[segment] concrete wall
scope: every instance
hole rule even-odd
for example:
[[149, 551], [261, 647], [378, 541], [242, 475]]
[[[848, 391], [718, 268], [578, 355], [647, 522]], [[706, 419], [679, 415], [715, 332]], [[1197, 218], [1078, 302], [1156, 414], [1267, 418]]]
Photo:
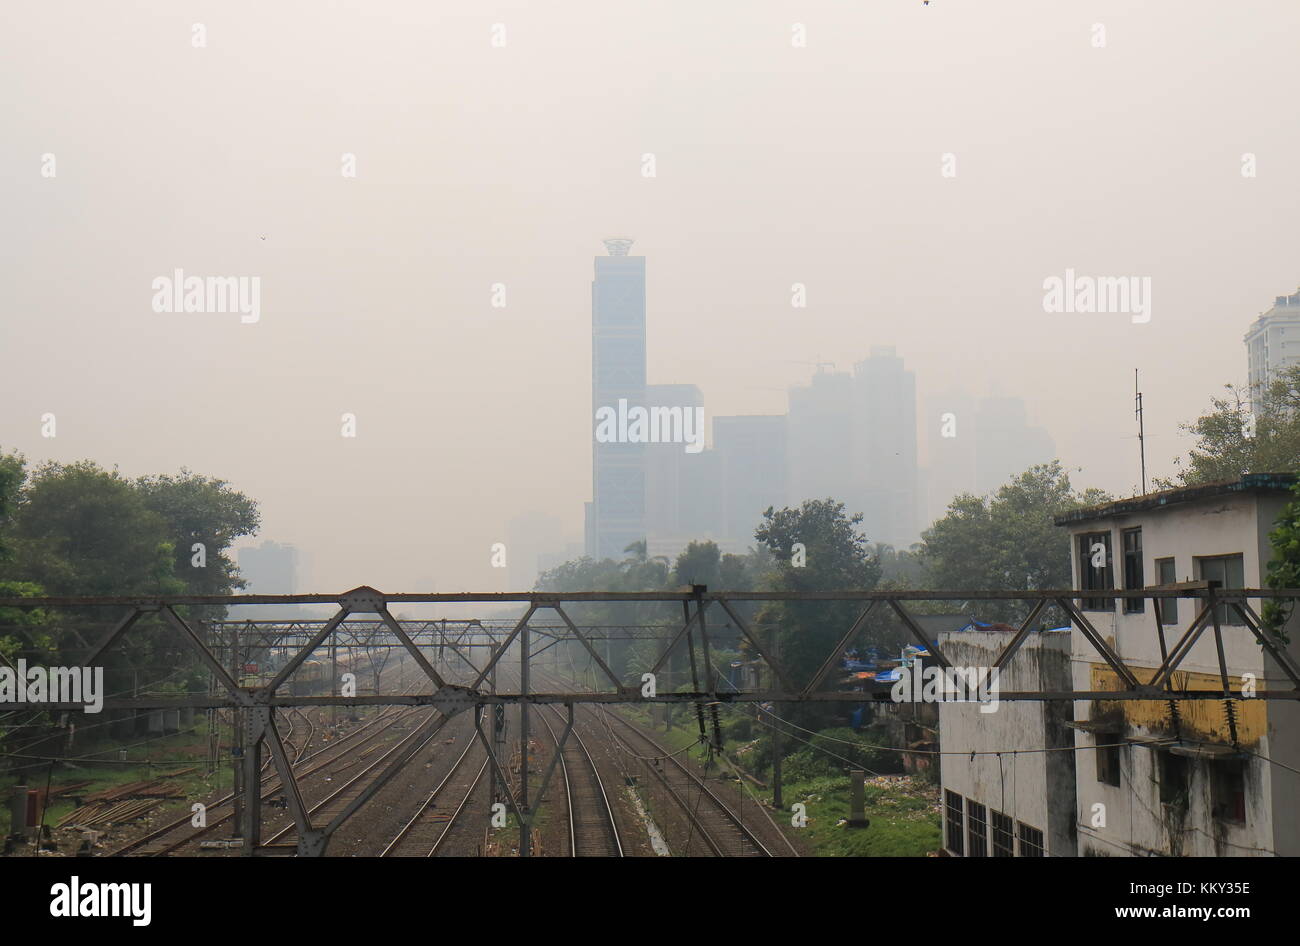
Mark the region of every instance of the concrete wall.
[[[1047, 857], [1074, 855], [1075, 783], [1072, 751], [1041, 751], [1045, 748], [1068, 749], [1073, 743], [1073, 734], [1065, 725], [1070, 705], [1037, 701], [1000, 702], [995, 713], [981, 713], [979, 703], [940, 703], [941, 786], [987, 807], [990, 821], [995, 810], [1043, 832]], [[999, 688], [1006, 690], [1068, 689], [1070, 674], [1070, 634], [1064, 631], [1036, 633], [1028, 637], [999, 678]], [[940, 635], [939, 647], [955, 667], [990, 667], [1012, 636], [1009, 631], [950, 632]], [[1017, 753], [1011, 750], [1036, 750]]]

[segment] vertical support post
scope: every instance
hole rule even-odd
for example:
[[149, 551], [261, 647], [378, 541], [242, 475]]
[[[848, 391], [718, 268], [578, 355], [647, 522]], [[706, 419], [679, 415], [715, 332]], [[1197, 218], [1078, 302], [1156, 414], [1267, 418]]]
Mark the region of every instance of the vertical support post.
[[[246, 710], [241, 706], [237, 706], [231, 710], [232, 732], [232, 775], [233, 809], [231, 826], [232, 838], [239, 838], [245, 822], [244, 813], [246, 798], [244, 777], [243, 758], [246, 747], [245, 733], [247, 725]], [[238, 681], [239, 637], [237, 625], [231, 625], [230, 652], [230, 664], [232, 676]]]
[[708, 589], [703, 585], [693, 585], [702, 643], [702, 654], [705, 666], [706, 690], [710, 697], [710, 714], [713, 730], [714, 750], [721, 755], [723, 749], [718, 707], [715, 669], [712, 662], [705, 618], [705, 607], [702, 594]]
[[521, 814], [520, 835], [520, 857], [527, 857], [531, 856], [531, 843], [529, 795], [528, 777], [529, 773], [529, 706], [527, 697], [530, 690], [529, 670], [530, 654], [530, 631], [526, 622], [520, 632], [521, 664], [521, 694], [519, 703], [521, 720], [520, 735], [520, 793], [519, 810]]
[[[499, 714], [504, 704], [492, 704], [490, 710], [491, 745], [494, 755], [491, 760], [492, 774], [490, 793], [492, 802], [502, 800], [501, 792], [507, 789], [503, 774], [498, 767], [495, 758], [504, 757], [504, 728]], [[494, 696], [497, 692], [497, 667], [495, 660], [499, 647], [495, 644], [488, 644], [489, 658], [492, 668], [489, 674], [489, 690]]]
[[[504, 756], [504, 731], [498, 715], [504, 704], [489, 704], [487, 709], [490, 716], [490, 730], [491, 734], [489, 758], [488, 799], [488, 809], [491, 813], [493, 805], [504, 798], [502, 793], [509, 790], [505, 780], [505, 775], [498, 766], [497, 759]], [[497, 668], [495, 660], [499, 648], [496, 644], [489, 642], [487, 646], [489, 651], [489, 663], [492, 668], [488, 676], [489, 692], [495, 695], [497, 691]], [[468, 649], [473, 653], [473, 638]]]
[[29, 787], [25, 784], [14, 785], [11, 791], [10, 808], [11, 820], [10, 835], [25, 840], [29, 835], [28, 816], [28, 803]]
[[[774, 713], [771, 729], [771, 736], [773, 751], [773, 807], [779, 810], [784, 810], [782, 790], [782, 764], [783, 748], [780, 737], [778, 714]], [[773, 657], [772, 661], [774, 665], [779, 659], [779, 637], [778, 632], [774, 630], [771, 648]], [[773, 670], [772, 689], [778, 689], [780, 685]]]
[[[246, 743], [242, 763], [244, 787], [245, 785], [243, 820], [243, 854], [250, 857], [261, 844], [261, 798], [260, 781], [261, 755], [263, 734], [259, 727], [254, 739], [251, 734], [245, 739]], [[247, 726], [253, 723], [255, 710], [246, 707], [241, 712]]]
[[[700, 687], [693, 640], [693, 631], [687, 630], [686, 640], [691, 671], [692, 687], [695, 692], [700, 692]], [[696, 699], [695, 705], [700, 742], [707, 742], [706, 726], [702, 701]], [[691, 619], [689, 601], [683, 600], [684, 623], [689, 624]]]
[[868, 823], [865, 813], [864, 790], [865, 770], [850, 770], [851, 781], [850, 790], [850, 814], [848, 820], [848, 825], [854, 827], [865, 827]]
[[[338, 692], [337, 643], [335, 634], [331, 632], [330, 641], [331, 683], [331, 696], [337, 696]], [[338, 708], [336, 704], [331, 706], [331, 727], [337, 727], [337, 716]]]

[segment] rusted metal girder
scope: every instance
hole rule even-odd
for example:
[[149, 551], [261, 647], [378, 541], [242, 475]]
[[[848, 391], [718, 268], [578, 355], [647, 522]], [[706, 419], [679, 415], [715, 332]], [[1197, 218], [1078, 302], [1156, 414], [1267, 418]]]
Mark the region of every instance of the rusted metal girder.
[[[264, 746], [285, 785], [298, 832], [300, 855], [323, 855], [330, 836], [381, 789], [408, 759], [404, 753], [326, 826], [314, 825], [300, 794], [275, 722], [278, 708], [297, 706], [411, 706], [437, 709], [424, 727], [434, 734], [454, 715], [471, 709], [477, 734], [498, 771], [503, 763], [480, 727], [484, 707], [520, 703], [522, 781], [518, 799], [508, 798], [521, 826], [521, 853], [528, 854], [529, 828], [560, 754], [553, 756], [530, 805], [528, 775], [528, 707], [545, 703], [567, 705], [569, 717], [560, 749], [572, 730], [574, 703], [688, 703], [715, 708], [723, 703], [894, 702], [891, 684], [875, 684], [853, 691], [820, 690], [837, 658], [869, 628], [867, 622], [881, 601], [941, 668], [951, 665], [936, 642], [930, 640], [904, 603], [917, 600], [1022, 601], [1030, 604], [1029, 616], [1009, 638], [992, 665], [1002, 671], [1011, 663], [1045, 607], [1057, 605], [1122, 683], [1121, 689], [1094, 691], [998, 691], [1000, 701], [1300, 699], [1300, 668], [1279, 637], [1265, 629], [1250, 599], [1300, 599], [1300, 590], [1221, 589], [1208, 582], [1139, 591], [1086, 591], [1087, 599], [1196, 599], [1202, 606], [1171, 650], [1165, 646], [1163, 625], [1157, 625], [1162, 659], [1145, 684], [1075, 602], [1082, 594], [1074, 589], [1025, 592], [709, 592], [700, 585], [681, 593], [587, 593], [385, 594], [364, 586], [340, 595], [284, 595], [0, 598], [0, 607], [117, 609], [118, 621], [87, 654], [95, 662], [140, 629], [140, 618], [156, 613], [194, 652], [220, 685], [218, 693], [191, 696], [106, 698], [104, 709], [231, 708], [241, 710], [245, 725], [244, 785], [257, 787]], [[621, 680], [591, 642], [618, 638], [578, 626], [564, 606], [585, 602], [678, 602], [684, 608], [681, 622], [637, 629], [646, 635], [623, 639], [659, 639], [663, 648], [648, 661], [649, 673], [659, 673], [683, 641], [693, 650], [697, 632], [705, 662], [704, 679], [688, 692], [663, 692], [650, 696]], [[298, 696], [278, 692], [319, 647], [348, 644], [404, 648], [427, 678], [430, 693]], [[811, 678], [798, 682], [778, 658], [777, 627], [752, 628], [736, 609], [741, 602], [836, 602], [862, 603], [853, 622], [819, 658]], [[1232, 689], [1224, 654], [1219, 606], [1228, 606], [1241, 620], [1234, 630], [1250, 633], [1292, 684], [1246, 693]], [[748, 646], [771, 675], [765, 689], [719, 692], [711, 663], [709, 607], [717, 605], [734, 636]], [[605, 690], [548, 691], [534, 687], [529, 666], [545, 650], [565, 640], [581, 647], [601, 669]], [[189, 623], [176, 609], [188, 605], [308, 604], [333, 603], [339, 611], [327, 621]], [[218, 656], [226, 632], [238, 629], [244, 647], [274, 646], [292, 653], [274, 677], [259, 686], [241, 687]], [[398, 620], [388, 610], [393, 603], [524, 603], [527, 610], [514, 622]], [[1173, 675], [1207, 627], [1213, 627], [1221, 688], [1210, 690], [1172, 690]], [[481, 688], [514, 645], [520, 661], [520, 693], [490, 692]], [[447, 683], [421, 647], [446, 647], [469, 667], [469, 686]], [[260, 845], [260, 791], [244, 792], [243, 829], [246, 853], [254, 853]], [[533, 625], [537, 611], [554, 611], [563, 624]], [[490, 655], [482, 668], [473, 662], [473, 649], [487, 645]], [[42, 709], [81, 710], [82, 703], [42, 703]], [[533, 635], [548, 642], [535, 647]]]
[[[999, 691], [999, 700], [1123, 700], [1234, 698], [1300, 699], [1300, 665], [1264, 626], [1250, 603], [1251, 598], [1300, 599], [1300, 590], [1221, 589], [1205, 582], [1139, 591], [1087, 590], [1088, 599], [1189, 598], [1203, 602], [1194, 619], [1145, 684], [1096, 629], [1075, 601], [1082, 593], [1074, 589], [1010, 592], [869, 591], [805, 592], [710, 592], [700, 587], [684, 592], [636, 592], [385, 594], [364, 586], [341, 595], [181, 595], [152, 598], [56, 597], [0, 598], [0, 607], [36, 608], [79, 607], [126, 608], [126, 613], [93, 651], [96, 660], [138, 629], [138, 618], [159, 611], [213, 673], [227, 695], [113, 698], [104, 701], [106, 709], [150, 709], [182, 707], [437, 705], [448, 689], [419, 646], [446, 645], [478, 674], [459, 698], [478, 706], [515, 702], [670, 702], [707, 700], [719, 702], [858, 702], [890, 699], [887, 684], [849, 692], [818, 690], [837, 658], [864, 629], [874, 606], [883, 601], [942, 668], [949, 664], [940, 647], [930, 641], [904, 605], [908, 600], [1019, 601], [1032, 603], [1029, 615], [992, 664], [1004, 670], [1030, 632], [1034, 618], [1048, 605], [1058, 605], [1121, 681], [1121, 689], [1106, 691]], [[662, 648], [645, 670], [659, 674], [677, 647], [697, 629], [706, 654], [711, 644], [706, 612], [715, 603], [771, 675], [768, 688], [747, 692], [719, 692], [711, 685], [694, 694], [662, 693], [650, 698], [619, 680], [591, 643], [595, 636], [574, 622], [563, 605], [590, 602], [677, 602], [693, 606], [683, 621], [658, 627]], [[211, 637], [193, 629], [175, 610], [179, 605], [327, 603], [338, 605], [339, 611], [325, 623], [290, 622], [294, 634], [306, 638], [272, 680], [258, 687], [240, 688], [214, 654]], [[419, 695], [381, 694], [370, 696], [293, 696], [276, 693], [311, 654], [344, 628], [353, 614], [367, 614], [371, 631], [386, 634], [388, 645], [408, 651], [430, 681], [432, 693]], [[1172, 677], [1220, 605], [1228, 605], [1244, 622], [1236, 629], [1248, 631], [1288, 677], [1291, 687], [1261, 690], [1251, 698], [1231, 689], [1223, 666], [1224, 687], [1213, 692], [1170, 689]], [[531, 622], [537, 611], [553, 611], [565, 623], [545, 625], [549, 642], [571, 641], [588, 651], [613, 690], [482, 694], [478, 688], [512, 645], [540, 629]], [[771, 627], [767, 642], [735, 611], [739, 602], [862, 602], [865, 607], [822, 659], [812, 678], [798, 682], [772, 654]], [[529, 607], [508, 632], [479, 622], [397, 621], [388, 610], [392, 603], [476, 602], [482, 604], [525, 601]], [[490, 645], [492, 657], [482, 668], [460, 650]], [[80, 704], [51, 703], [51, 709], [78, 709]]]

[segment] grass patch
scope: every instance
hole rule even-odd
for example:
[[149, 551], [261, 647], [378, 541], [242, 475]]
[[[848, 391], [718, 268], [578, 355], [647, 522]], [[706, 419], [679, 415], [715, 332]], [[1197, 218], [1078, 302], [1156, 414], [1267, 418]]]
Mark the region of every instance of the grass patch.
[[932, 788], [921, 779], [910, 776], [892, 776], [870, 780], [864, 791], [865, 812], [870, 824], [864, 829], [838, 824], [850, 814], [850, 781], [848, 777], [830, 776], [785, 786], [784, 799], [788, 806], [800, 802], [805, 804], [808, 821], [805, 828], [785, 828], [810, 844], [818, 856], [895, 857], [924, 857], [940, 848], [941, 820]]

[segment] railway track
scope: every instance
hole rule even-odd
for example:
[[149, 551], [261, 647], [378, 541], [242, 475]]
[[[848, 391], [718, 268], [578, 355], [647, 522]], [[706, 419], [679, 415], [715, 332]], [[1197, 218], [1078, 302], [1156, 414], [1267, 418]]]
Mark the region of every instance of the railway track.
[[[649, 773], [675, 807], [685, 818], [688, 830], [684, 839], [669, 843], [676, 854], [683, 856], [716, 856], [773, 857], [773, 851], [746, 824], [734, 807], [676, 756], [638, 728], [601, 704], [589, 706], [579, 705], [575, 719], [575, 735], [579, 720], [591, 721], [614, 748]], [[548, 673], [552, 683], [562, 682]], [[791, 845], [790, 854], [798, 855]]]
[[598, 705], [593, 714], [610, 739], [627, 753], [640, 760], [686, 817], [690, 827], [682, 849], [674, 852], [684, 856], [772, 857], [772, 852], [744, 822], [728, 803], [687, 766], [632, 724]]
[[[624, 853], [613, 809], [594, 760], [575, 725], [560, 754], [559, 766], [564, 794], [563, 807], [567, 813], [568, 834], [567, 855], [575, 856], [623, 857]], [[548, 718], [550, 714], [544, 710], [538, 715], [558, 750], [560, 736]], [[545, 707], [557, 715], [561, 733], [568, 722], [563, 712], [552, 703]]]
[[[118, 846], [105, 856], [166, 856], [198, 840], [232, 819], [234, 814], [234, 792], [229, 792], [206, 807], [206, 824], [202, 827], [193, 827], [189, 810], [154, 830]], [[305, 714], [295, 710], [307, 724], [307, 737], [291, 751], [297, 779], [302, 779], [338, 762], [353, 751], [382, 736], [388, 729], [414, 710], [394, 707], [381, 712], [373, 719], [313, 753], [308, 751], [316, 733], [316, 727]], [[264, 803], [282, 787], [268, 751], [261, 769], [260, 789]], [[291, 712], [284, 715], [289, 727], [281, 736], [289, 746], [297, 728]], [[425, 685], [425, 680], [406, 687], [406, 693]]]
[[[379, 756], [367, 762], [345, 782], [328, 793], [324, 798], [308, 806], [308, 812], [315, 827], [323, 827], [360, 797], [368, 786], [365, 777], [379, 770], [403, 752], [409, 752], [410, 758], [432, 743], [440, 733], [441, 727], [428, 728], [427, 724], [432, 721], [435, 710], [429, 709], [420, 713], [414, 728]], [[297, 823], [291, 822], [266, 838], [264, 845], [285, 844], [297, 837]], [[347, 765], [356, 764], [357, 759], [353, 759]], [[300, 783], [300, 792], [305, 787]]]
[[[480, 785], [489, 767], [489, 759], [476, 739], [471, 739], [450, 770], [419, 808], [381, 853], [380, 857], [431, 857], [437, 855], [445, 840], [451, 835], [453, 826], [470, 805], [476, 788]], [[447, 806], [439, 807], [437, 802], [444, 798], [452, 799], [456, 807], [447, 814]], [[479, 756], [483, 761], [476, 765]]]
[[[421, 760], [420, 754], [429, 748], [452, 743], [456, 737], [438, 742], [451, 718], [434, 725], [437, 710], [401, 709], [398, 714], [412, 724], [412, 730], [376, 758], [369, 757], [381, 747], [377, 741], [368, 749], [355, 754], [328, 774], [333, 777], [348, 775], [346, 780], [317, 800], [323, 783], [300, 781], [299, 786], [314, 828], [322, 829], [350, 808], [352, 817], [358, 815], [391, 788], [387, 785], [361, 803], [360, 799], [373, 783], [368, 777], [381, 771], [400, 757], [402, 767], [416, 767]], [[441, 811], [428, 812], [429, 805], [444, 791], [454, 793], [463, 789], [465, 762], [476, 744], [471, 733], [466, 749], [452, 766], [448, 775], [380, 856], [431, 856], [441, 852], [442, 845], [451, 834], [457, 818], [468, 806], [474, 787], [479, 784], [487, 761], [469, 776], [469, 788], [463, 790], [462, 800], [451, 817], [443, 817]], [[299, 828], [284, 812], [278, 820], [288, 821], [277, 829], [273, 823], [266, 826], [269, 832], [263, 846], [286, 848], [297, 838]], [[415, 687], [427, 686], [427, 680], [421, 677]], [[349, 767], [359, 764], [359, 770], [347, 774]], [[444, 667], [445, 679], [453, 677], [451, 671]], [[428, 840], [427, 850], [421, 847]]]

